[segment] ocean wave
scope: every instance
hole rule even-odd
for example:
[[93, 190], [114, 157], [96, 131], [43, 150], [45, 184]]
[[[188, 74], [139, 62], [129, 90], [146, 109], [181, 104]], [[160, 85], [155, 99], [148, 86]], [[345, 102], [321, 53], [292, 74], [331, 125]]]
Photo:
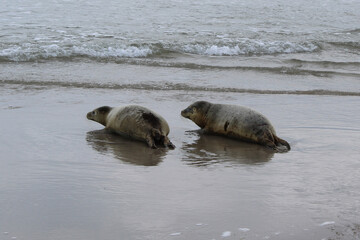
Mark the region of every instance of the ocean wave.
[[360, 28], [358, 28], [348, 31], [346, 31], [346, 33], [357, 34], [359, 34], [360, 32]]
[[329, 42], [329, 44], [333, 45], [333, 46], [347, 49], [352, 50], [356, 50], [356, 52], [357, 54], [360, 49], [360, 42], [350, 41], [346, 42]]
[[[151, 61], [135, 59], [130, 59], [126, 61], [119, 61], [119, 63], [123, 63], [139, 65], [143, 65], [157, 67], [182, 68], [183, 69], [210, 70], [224, 70], [247, 71], [262, 72], [278, 74], [295, 75], [310, 75], [318, 77], [328, 77], [336, 75], [346, 76], [353, 77], [360, 77], [360, 75], [357, 70], [360, 65], [360, 62], [344, 62], [316, 61], [306, 61], [295, 59], [284, 61], [283, 65], [279, 64], [278, 66], [258, 66], [246, 65], [246, 63], [241, 63], [244, 65], [233, 66], [213, 65], [197, 63], [198, 62], [182, 62], [160, 61], [153, 60]], [[306, 65], [310, 65], [316, 68], [307, 68]]]
[[225, 42], [203, 43], [199, 42], [191, 43], [165, 43], [161, 42], [157, 43], [123, 44], [110, 43], [84, 44], [77, 43], [61, 42], [56, 43], [50, 42], [41, 42], [17, 44], [4, 44], [0, 45], [0, 62], [22, 62], [37, 61], [53, 59], [57, 59], [70, 60], [78, 58], [86, 58], [104, 61], [112, 61], [127, 58], [163, 57], [170, 53], [187, 54], [193, 54], [207, 56], [232, 56], [255, 55], [287, 54], [294, 53], [313, 52], [319, 50], [319, 46], [314, 43], [309, 42], [305, 43], [278, 42], [269, 42], [257, 40], [244, 39], [240, 40], [233, 40], [229, 42]]
[[338, 91], [322, 89], [304, 90], [269, 90], [253, 89], [218, 87], [212, 87], [196, 86], [185, 84], [173, 84], [175, 83], [157, 84], [152, 83], [150, 84], [145, 83], [127, 84], [118, 84], [114, 83], [103, 84], [99, 83], [77, 82], [48, 81], [35, 81], [13, 80], [0, 80], [0, 84], [16, 85], [20, 85], [26, 88], [44, 89], [57, 87], [70, 88], [98, 89], [125, 90], [145, 90], [168, 91], [185, 91], [192, 92], [190, 91], [211, 92], [236, 93], [263, 94], [284, 95], [284, 94], [291, 95], [317, 95], [340, 96], [360, 96], [360, 92], [342, 91]]
[[[148, 56], [156, 56], [155, 52], [160, 51], [150, 47], [132, 46], [121, 48], [109, 47], [105, 49], [73, 46], [67, 49], [63, 49], [57, 45], [43, 46], [41, 52], [36, 52], [30, 48], [25, 51], [20, 47], [14, 47], [0, 51], [0, 62], [30, 62], [48, 60], [58, 60], [71, 61], [77, 59], [87, 59], [92, 61], [109, 62], [120, 64], [141, 65], [145, 66], [188, 69], [205, 70], [224, 70], [247, 71], [262, 72], [278, 74], [295, 75], [310, 75], [318, 77], [328, 77], [336, 75], [355, 77], [360, 76], [357, 70], [360, 66], [360, 62], [343, 62], [321, 61], [312, 61], [296, 59], [289, 59], [270, 66], [256, 66], [242, 62], [237, 65], [222, 65], [215, 62], [214, 64], [205, 64], [201, 62], [195, 61], [191, 58], [187, 61], [173, 61], [170, 59], [155, 58], [149, 59]], [[161, 54], [166, 55], [169, 51], [164, 50]]]
[[185, 45], [183, 49], [185, 53], [190, 53], [202, 55], [219, 56], [225, 56], [248, 55], [262, 55], [285, 54], [296, 53], [313, 52], [319, 50], [319, 46], [314, 43], [309, 42], [307, 43], [297, 43], [277, 41], [270, 41], [268, 42], [264, 41], [244, 39], [237, 42], [225, 45], [221, 43], [213, 45], [205, 44], [191, 44]]
[[141, 47], [133, 46], [118, 46], [120, 47], [112, 46], [105, 47], [97, 46], [89, 46], [85, 45], [75, 46], [62, 46], [57, 44], [43, 45], [39, 45], [23, 44], [25, 45], [18, 46], [14, 45], [6, 48], [0, 49], [0, 61], [5, 62], [23, 62], [43, 60], [52, 59], [68, 59], [81, 58], [100, 59], [104, 59], [113, 60], [119, 58], [135, 58], [146, 57], [153, 54], [153, 50], [146, 46]]
[[335, 67], [339, 67], [350, 66], [359, 67], [360, 69], [360, 61], [356, 62], [356, 61], [347, 62], [349, 61], [331, 61], [321, 60], [315, 61], [296, 59], [290, 59], [286, 62], [297, 64], [304, 64], [319, 65]]

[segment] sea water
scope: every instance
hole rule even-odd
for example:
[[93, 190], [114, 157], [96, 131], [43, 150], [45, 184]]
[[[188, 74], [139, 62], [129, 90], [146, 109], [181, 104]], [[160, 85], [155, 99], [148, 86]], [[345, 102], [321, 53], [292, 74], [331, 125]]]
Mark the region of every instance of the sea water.
[[[115, 64], [114, 69], [131, 66], [130, 72], [134, 72], [134, 66], [150, 67], [151, 71], [161, 71], [150, 85], [158, 85], [162, 88], [177, 89], [178, 84], [184, 88], [191, 88], [191, 83], [202, 89], [208, 82], [200, 82], [200, 78], [211, 78], [217, 73], [231, 75], [221, 81], [226, 84], [230, 81], [229, 86], [222, 86], [217, 75], [211, 85], [236, 91], [240, 89], [257, 90], [267, 82], [277, 86], [272, 88], [283, 90], [284, 85], [296, 85], [290, 90], [330, 90], [337, 94], [345, 94], [358, 95], [360, 32], [358, 25], [360, 2], [350, 0], [312, 1], [303, 0], [289, 2], [281, 0], [271, 1], [163, 1], [59, 1], [3, 1], [0, 18], [0, 43], [1, 81], [7, 83], [11, 80], [26, 81], [17, 73], [26, 71], [28, 66], [49, 63], [57, 69], [65, 65], [93, 63], [98, 66], [107, 63]], [[174, 72], [193, 72], [190, 77], [185, 76], [174, 84], [172, 76], [162, 72], [170, 69]], [[143, 80], [136, 75], [136, 79], [129, 79], [128, 83], [136, 86]], [[122, 80], [111, 77], [120, 87], [124, 84]], [[71, 76], [67, 81], [76, 82], [82, 80]], [[57, 81], [63, 82], [64, 76], [55, 77]], [[286, 77], [283, 83], [272, 82]], [[40, 74], [43, 70], [34, 70], [34, 74]], [[36, 81], [48, 81], [44, 76]], [[91, 74], [84, 76], [86, 83]], [[15, 64], [17, 68], [13, 70], [18, 74], [11, 74]], [[262, 78], [257, 87], [257, 78]], [[96, 78], [96, 83], [100, 83], [101, 79]], [[26, 68], [20, 72], [19, 67]], [[91, 69], [97, 68], [92, 64]], [[307, 86], [298, 86], [302, 83]]]

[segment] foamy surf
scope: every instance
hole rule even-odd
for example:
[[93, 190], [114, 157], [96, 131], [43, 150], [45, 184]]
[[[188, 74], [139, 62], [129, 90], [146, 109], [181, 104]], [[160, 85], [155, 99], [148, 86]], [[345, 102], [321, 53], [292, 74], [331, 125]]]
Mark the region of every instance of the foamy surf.
[[0, 62], [20, 62], [35, 61], [53, 59], [69, 59], [80, 58], [97, 59], [103, 61], [111, 61], [124, 58], [146, 58], [156, 56], [160, 56], [164, 57], [170, 53], [187, 54], [193, 54], [207, 56], [234, 56], [265, 55], [299, 53], [313, 52], [319, 50], [318, 46], [311, 42], [300, 43], [277, 41], [276, 42], [246, 39], [242, 40], [220, 41], [213, 43], [209, 42], [181, 43], [164, 42], [162, 41], [155, 43], [151, 42], [125, 43], [118, 43], [118, 39], [111, 41], [83, 42], [79, 40], [63, 40], [65, 39], [53, 40], [44, 38], [40, 41], [21, 43], [17, 43], [3, 44], [0, 48]]
[[248, 228], [239, 228], [238, 230], [241, 232], [247, 232], [251, 230]]
[[103, 61], [108, 61], [120, 58], [140, 58], [150, 56], [153, 54], [153, 50], [146, 46], [139, 47], [135, 46], [110, 46], [88, 45], [87, 44], [71, 46], [71, 47], [58, 44], [38, 45], [36, 44], [26, 44], [19, 46], [13, 45], [3, 49], [0, 49], [0, 62], [22, 62], [57, 59], [71, 59], [80, 58], [97, 59]]
[[244, 40], [239, 40], [223, 43], [220, 42], [216, 44], [190, 44], [186, 45], [182, 48], [184, 52], [202, 55], [217, 56], [230, 56], [253, 55], [264, 55], [281, 54], [300, 53], [313, 52], [319, 50], [319, 46], [314, 43], [310, 42], [299, 43], [283, 41], [263, 41], [259, 40], [243, 39]]
[[226, 231], [222, 233], [221, 237], [225, 238], [230, 237], [232, 233], [230, 232], [232, 231]]
[[336, 223], [333, 221], [327, 221], [322, 223], [318, 226], [324, 226], [333, 225]]

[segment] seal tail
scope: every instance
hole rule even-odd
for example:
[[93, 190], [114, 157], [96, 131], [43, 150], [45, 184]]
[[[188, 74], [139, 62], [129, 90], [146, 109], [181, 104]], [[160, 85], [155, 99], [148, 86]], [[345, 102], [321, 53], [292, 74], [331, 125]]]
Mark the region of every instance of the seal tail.
[[265, 145], [273, 149], [278, 152], [286, 152], [290, 150], [291, 148], [288, 142], [276, 136], [272, 131], [268, 130], [264, 132], [266, 133], [265, 134], [264, 139], [265, 137], [264, 145]]

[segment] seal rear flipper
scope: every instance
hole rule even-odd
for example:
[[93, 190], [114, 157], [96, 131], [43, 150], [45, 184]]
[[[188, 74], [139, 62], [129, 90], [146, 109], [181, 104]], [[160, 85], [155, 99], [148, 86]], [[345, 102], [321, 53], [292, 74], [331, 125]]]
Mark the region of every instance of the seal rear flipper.
[[276, 136], [274, 136], [274, 138], [276, 145], [276, 149], [280, 152], [286, 152], [290, 150], [291, 150], [290, 144], [286, 141]]
[[289, 149], [284, 145], [277, 143], [279, 144], [276, 144], [273, 142], [269, 140], [265, 140], [267, 141], [262, 142], [262, 144], [272, 149], [277, 152], [281, 153], [289, 151]]
[[262, 139], [261, 143], [264, 145], [270, 148], [271, 148], [277, 152], [286, 152], [290, 150], [290, 146], [289, 143], [282, 139], [278, 137], [269, 130], [264, 133], [263, 141]]
[[164, 141], [164, 146], [168, 147], [170, 149], [175, 149], [175, 145], [171, 142], [167, 136], [165, 136]]

